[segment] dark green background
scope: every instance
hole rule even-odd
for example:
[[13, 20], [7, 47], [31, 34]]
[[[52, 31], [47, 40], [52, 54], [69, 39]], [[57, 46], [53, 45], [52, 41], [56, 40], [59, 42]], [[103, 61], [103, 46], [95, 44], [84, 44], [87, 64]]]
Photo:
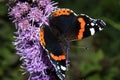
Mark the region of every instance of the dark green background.
[[[73, 42], [70, 47], [69, 52], [70, 65], [66, 74], [67, 76], [67, 80], [114, 80], [120, 80], [120, 0], [54, 0], [56, 1], [60, 4], [57, 6], [62, 8], [63, 7], [72, 9], [72, 10], [78, 14], [80, 13], [84, 13], [94, 18], [96, 18], [103, 19], [106, 23], [107, 24], [104, 30], [103, 31], [98, 33], [94, 36], [81, 40], [82, 41]], [[23, 76], [21, 75], [22, 69], [20, 69], [20, 65], [21, 63], [19, 60], [19, 56], [17, 56], [15, 52], [16, 52], [12, 43], [14, 40], [13, 36], [15, 31], [15, 27], [10, 20], [8, 16], [8, 10], [6, 4], [8, 0], [0, 0], [0, 80], [25, 80], [25, 76]], [[80, 79], [83, 78], [85, 79]]]

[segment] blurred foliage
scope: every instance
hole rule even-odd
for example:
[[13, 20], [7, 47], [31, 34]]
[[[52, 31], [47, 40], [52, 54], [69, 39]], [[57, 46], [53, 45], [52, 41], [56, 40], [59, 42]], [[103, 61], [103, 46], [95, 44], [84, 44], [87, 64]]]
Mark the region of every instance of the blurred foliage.
[[15, 50], [13, 45], [12, 44], [13, 40], [14, 42], [13, 35], [14, 31], [15, 33], [15, 28], [14, 26], [9, 19], [8, 15], [7, 11], [8, 13], [8, 9], [7, 9], [8, 7], [6, 6], [7, 0], [6, 1], [4, 0], [0, 0], [0, 80], [18, 80], [22, 79], [21, 77], [20, 68], [19, 66], [20, 62], [18, 61], [19, 59], [17, 55], [15, 54]]
[[[67, 76], [67, 80], [120, 80], [120, 33], [120, 9], [119, 11], [120, 5], [120, 0], [53, 0], [57, 2], [58, 2], [58, 6], [61, 7], [69, 8], [76, 12], [77, 14], [82, 13], [87, 14], [92, 17], [94, 18], [98, 18], [103, 19], [106, 23], [107, 25], [103, 31], [98, 33], [94, 36], [81, 40], [82, 41], [72, 42], [71, 44], [69, 56], [70, 61], [70, 65], [66, 74]], [[8, 14], [8, 10], [6, 4], [8, 0], [0, 0], [0, 47], [0, 80], [22, 80], [24, 76], [21, 75], [20, 64], [22, 63], [19, 61], [19, 57], [14, 53], [16, 52], [12, 43], [14, 40], [13, 36], [15, 31], [16, 31], [14, 25], [11, 20], [9, 20]]]

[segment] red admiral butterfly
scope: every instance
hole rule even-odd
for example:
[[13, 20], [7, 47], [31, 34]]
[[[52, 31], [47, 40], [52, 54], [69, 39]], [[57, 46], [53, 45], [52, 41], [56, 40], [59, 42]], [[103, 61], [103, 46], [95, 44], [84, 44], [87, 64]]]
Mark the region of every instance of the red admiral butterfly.
[[84, 14], [78, 14], [80, 15], [75, 14], [72, 10], [63, 8], [61, 9], [60, 9], [53, 11], [50, 17], [49, 18], [49, 26], [45, 25], [45, 26], [40, 28], [40, 42], [44, 49], [48, 52], [48, 56], [56, 71], [56, 73], [61, 80], [63, 80], [65, 79], [66, 65], [66, 54], [61, 44], [64, 42], [69, 42], [75, 40], [79, 40], [89, 36], [93, 35], [97, 32], [103, 30], [104, 26], [106, 25], [102, 20], [90, 18], [90, 17]]

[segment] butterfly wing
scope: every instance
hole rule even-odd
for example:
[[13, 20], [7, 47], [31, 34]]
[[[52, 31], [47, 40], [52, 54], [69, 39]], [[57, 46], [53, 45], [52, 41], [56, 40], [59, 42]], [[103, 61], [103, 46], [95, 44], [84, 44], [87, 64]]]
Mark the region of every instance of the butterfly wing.
[[63, 50], [59, 42], [58, 38], [56, 38], [56, 36], [52, 33], [54, 32], [51, 32], [50, 28], [47, 26], [40, 28], [40, 42], [42, 46], [46, 49], [47, 52], [48, 50], [48, 56], [51, 62], [55, 68], [56, 72], [56, 73], [61, 80], [64, 80], [65, 76], [66, 66], [66, 55]]
[[94, 19], [84, 14], [80, 14], [79, 16], [78, 14], [76, 25], [75, 27], [79, 28], [78, 31], [75, 32], [78, 32], [77, 37], [77, 39], [80, 39], [85, 38], [89, 36], [93, 35], [98, 32], [103, 30], [104, 26], [106, 25], [104, 21], [98, 19]]
[[64, 8], [60, 8], [62, 9], [59, 9], [55, 11], [52, 13], [50, 19], [49, 17], [49, 22], [51, 27], [53, 30], [54, 32], [54, 29], [58, 31], [59, 34], [58, 35], [61, 40], [66, 39], [64, 40], [69, 40], [73, 38], [78, 34], [76, 34], [77, 32], [75, 31], [79, 29], [75, 28], [73, 30], [73, 26], [76, 26], [74, 24], [77, 20], [77, 16], [76, 15], [72, 10]]
[[72, 10], [68, 9], [67, 9], [61, 8], [63, 9], [59, 9], [53, 12], [49, 20], [49, 21], [51, 28], [57, 30], [59, 34], [59, 37], [63, 36], [62, 37], [61, 41], [63, 39], [69, 40], [67, 41], [79, 40], [89, 36], [93, 35], [97, 32], [102, 31], [104, 27], [106, 24], [105, 25], [104, 21], [98, 19], [94, 19], [90, 17], [89, 16], [84, 14], [76, 15]]

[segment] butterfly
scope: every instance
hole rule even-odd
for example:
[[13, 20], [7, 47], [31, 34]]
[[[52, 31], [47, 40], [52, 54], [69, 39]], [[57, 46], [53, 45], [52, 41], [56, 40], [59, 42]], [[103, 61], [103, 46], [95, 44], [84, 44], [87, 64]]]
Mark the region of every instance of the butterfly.
[[49, 18], [49, 26], [47, 25], [43, 25], [43, 27], [40, 27], [40, 43], [43, 47], [48, 53], [48, 56], [50, 61], [53, 65], [55, 69], [57, 76], [62, 80], [66, 79], [65, 78], [66, 66], [66, 57], [67, 55], [64, 50], [62, 46], [63, 43], [79, 40], [80, 40], [89, 36], [93, 35], [97, 32], [102, 31], [105, 26], [106, 25], [104, 21], [99, 19], [94, 19], [88, 16], [89, 15], [82, 14], [78, 14], [78, 15], [71, 10], [66, 8], [61, 8], [52, 12]]

